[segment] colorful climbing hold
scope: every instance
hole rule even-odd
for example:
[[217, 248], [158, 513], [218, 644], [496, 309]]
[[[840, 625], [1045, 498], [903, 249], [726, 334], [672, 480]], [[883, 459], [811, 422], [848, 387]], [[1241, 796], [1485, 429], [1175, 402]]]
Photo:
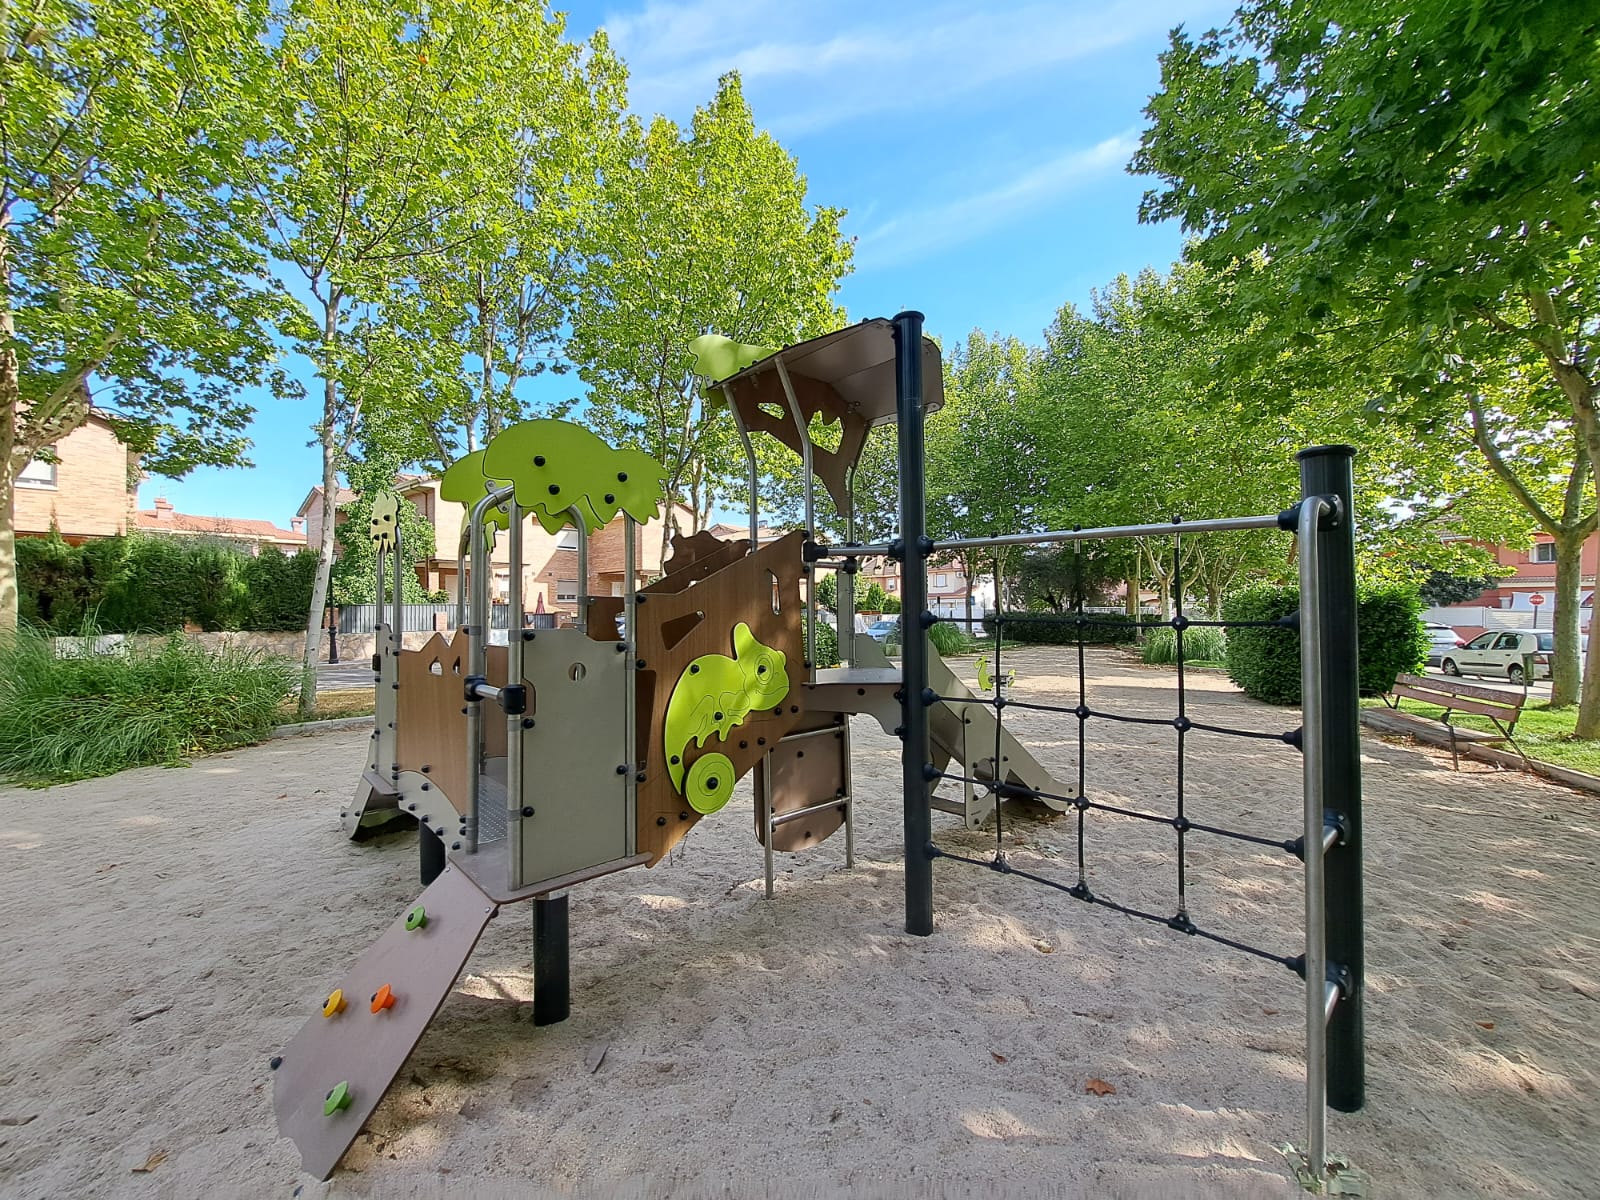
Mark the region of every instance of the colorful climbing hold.
[[390, 1008], [395, 1004], [396, 998], [389, 984], [383, 984], [371, 998], [370, 1011], [374, 1014], [380, 1013], [382, 1010]]
[[353, 1097], [348, 1081], [340, 1081], [326, 1096], [323, 1109], [325, 1117], [330, 1117], [342, 1110], [350, 1107]]
[[341, 989], [335, 989], [327, 998], [322, 1008], [322, 1015], [326, 1018], [331, 1018], [345, 1011], [347, 1005], [347, 1001]]
[[406, 931], [414, 931], [426, 927], [428, 919], [424, 906], [419, 903], [408, 913], [405, 922]]

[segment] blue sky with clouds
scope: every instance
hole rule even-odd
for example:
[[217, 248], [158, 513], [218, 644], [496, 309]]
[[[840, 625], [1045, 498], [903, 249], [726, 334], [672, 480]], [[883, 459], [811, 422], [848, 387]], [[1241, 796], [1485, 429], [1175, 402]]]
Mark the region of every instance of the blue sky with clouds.
[[[844, 230], [857, 239], [855, 269], [840, 293], [852, 319], [920, 308], [931, 332], [950, 340], [975, 327], [1036, 340], [1062, 303], [1085, 303], [1091, 289], [1146, 265], [1167, 266], [1180, 252], [1177, 228], [1139, 226], [1135, 211], [1145, 184], [1124, 171], [1143, 124], [1142, 109], [1158, 82], [1157, 55], [1177, 24], [1197, 32], [1226, 20], [1231, 5], [1200, 0], [1125, 0], [862, 5], [834, 0], [615, 0], [565, 5], [574, 38], [603, 25], [628, 66], [634, 111], [687, 121], [726, 70], [739, 69], [757, 119], [796, 156], [809, 181], [811, 200], [848, 209]], [[163, 494], [185, 513], [266, 518], [284, 526], [318, 475], [318, 455], [308, 444], [315, 404], [263, 401], [253, 431], [255, 469], [198, 471], [181, 482], [150, 478], [139, 491], [142, 508]], [[556, 399], [582, 390], [571, 375], [551, 379]]]

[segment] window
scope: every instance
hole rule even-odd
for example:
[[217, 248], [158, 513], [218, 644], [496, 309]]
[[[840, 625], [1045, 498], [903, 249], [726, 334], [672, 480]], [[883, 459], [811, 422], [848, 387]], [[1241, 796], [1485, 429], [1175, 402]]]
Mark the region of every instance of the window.
[[1513, 633], [1505, 633], [1500, 635], [1493, 648], [1497, 650], [1517, 650], [1520, 646], [1520, 635]]
[[556, 601], [561, 602], [575, 602], [578, 597], [578, 585], [576, 580], [558, 580], [556, 588]]
[[885, 580], [884, 588], [886, 592], [894, 593], [897, 589], [898, 579], [890, 578]]
[[1476, 650], [1488, 649], [1497, 636], [1494, 632], [1491, 632], [1480, 635], [1473, 639], [1467, 644], [1466, 648]]
[[1557, 562], [1556, 547], [1553, 541], [1536, 543], [1533, 549], [1531, 561], [1537, 563], [1553, 563]]
[[57, 464], [38, 460], [34, 460], [26, 464], [16, 478], [16, 483], [23, 487], [44, 488], [55, 488], [57, 484]]
[[933, 577], [933, 585], [936, 590], [944, 591], [949, 587], [948, 574], [938, 574]]
[[556, 543], [557, 549], [564, 550], [577, 550], [579, 546], [579, 535], [576, 530], [569, 527], [563, 529], [558, 533]]

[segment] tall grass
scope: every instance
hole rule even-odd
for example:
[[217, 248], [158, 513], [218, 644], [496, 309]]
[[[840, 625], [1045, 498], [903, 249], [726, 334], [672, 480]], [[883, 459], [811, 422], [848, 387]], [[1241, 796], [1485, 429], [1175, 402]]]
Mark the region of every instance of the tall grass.
[[292, 663], [257, 651], [227, 648], [209, 651], [179, 636], [119, 653], [58, 657], [49, 635], [28, 628], [0, 636], [0, 776], [30, 786], [108, 775], [135, 765], [180, 764], [188, 757], [262, 741], [276, 723], [279, 705], [292, 693], [298, 679]]
[[[1215, 627], [1205, 626], [1184, 630], [1184, 661], [1189, 662], [1222, 662], [1226, 659], [1227, 642], [1224, 630]], [[1142, 649], [1142, 662], [1154, 665], [1174, 665], [1178, 661], [1176, 632], [1170, 628], [1156, 628], [1148, 633]]]
[[950, 623], [940, 622], [932, 626], [928, 631], [929, 640], [940, 655], [946, 657], [967, 652], [968, 639], [961, 629]]

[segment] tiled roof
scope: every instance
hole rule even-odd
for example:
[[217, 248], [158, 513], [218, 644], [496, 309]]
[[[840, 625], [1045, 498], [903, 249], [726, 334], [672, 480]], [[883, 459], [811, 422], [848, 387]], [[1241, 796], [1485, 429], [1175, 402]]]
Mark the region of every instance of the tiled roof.
[[207, 517], [169, 511], [165, 513], [153, 510], [139, 510], [135, 515], [137, 528], [142, 531], [212, 535], [302, 545], [306, 542], [305, 533], [280, 528], [266, 520], [223, 517]]

